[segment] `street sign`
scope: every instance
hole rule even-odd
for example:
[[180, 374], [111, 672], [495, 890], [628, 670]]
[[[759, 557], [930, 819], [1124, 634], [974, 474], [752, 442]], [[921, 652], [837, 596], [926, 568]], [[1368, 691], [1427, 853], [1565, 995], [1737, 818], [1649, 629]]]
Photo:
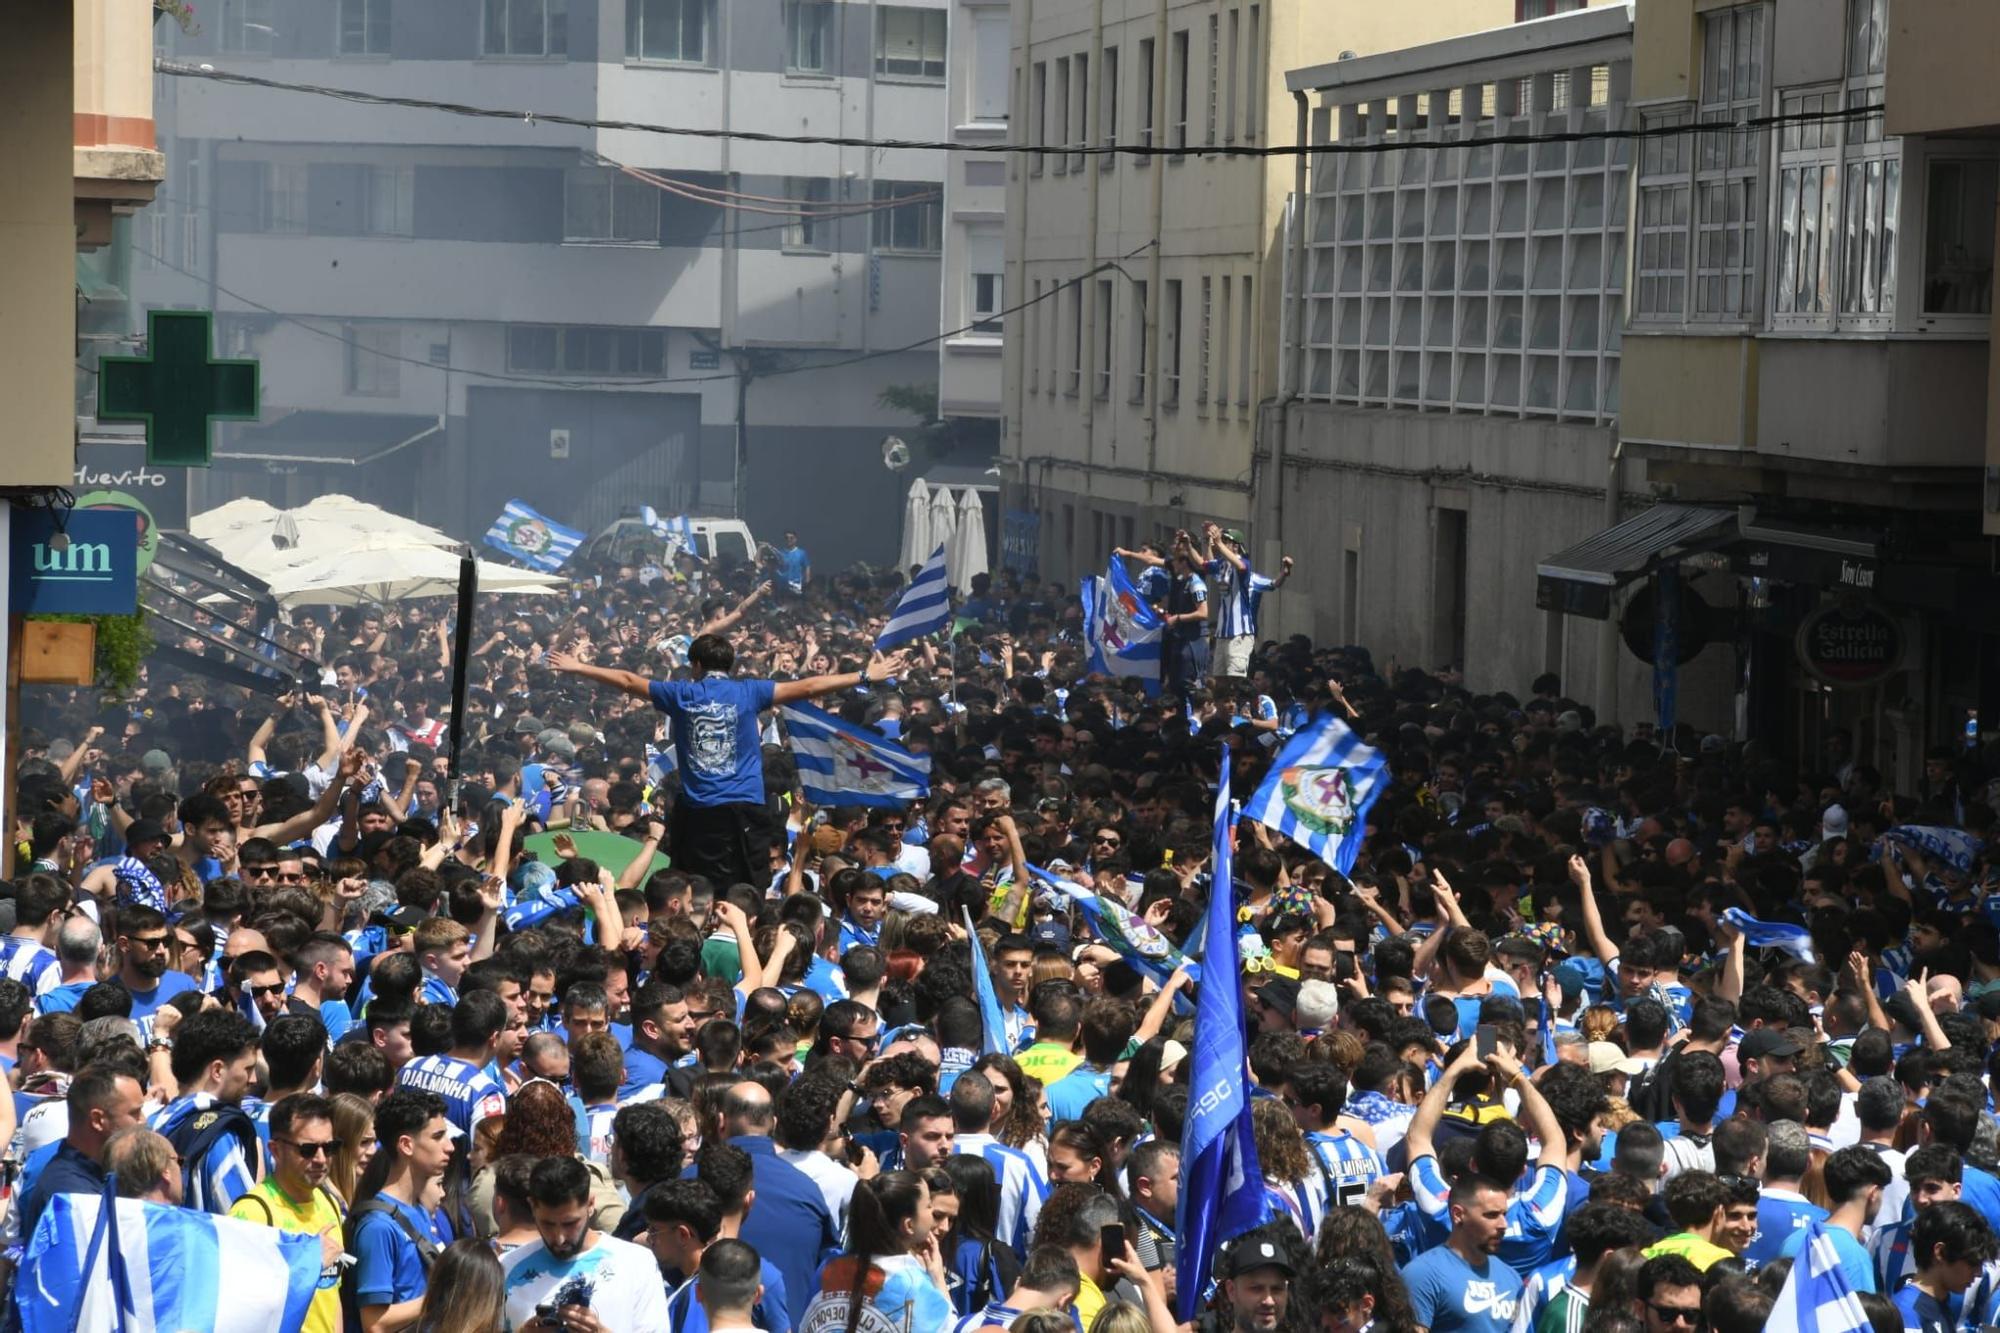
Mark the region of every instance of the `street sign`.
[[108, 421], [140, 421], [146, 424], [148, 464], [204, 468], [210, 464], [213, 420], [256, 420], [260, 411], [259, 363], [253, 359], [218, 360], [212, 357], [212, 312], [155, 310], [148, 313], [148, 356], [101, 358], [98, 419]]
[[59, 525], [53, 510], [15, 508], [10, 527], [10, 580], [8, 609], [11, 614], [132, 614], [137, 608], [138, 525], [131, 510], [70, 510]]

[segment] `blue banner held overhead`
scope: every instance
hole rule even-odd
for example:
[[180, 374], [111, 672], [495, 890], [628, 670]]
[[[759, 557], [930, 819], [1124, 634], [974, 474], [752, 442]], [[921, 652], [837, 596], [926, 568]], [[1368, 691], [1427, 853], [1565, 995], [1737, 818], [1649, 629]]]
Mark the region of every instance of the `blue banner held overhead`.
[[9, 534], [9, 611], [13, 614], [123, 615], [135, 612], [137, 604], [137, 566], [140, 534], [138, 514], [130, 510], [69, 510], [29, 509], [12, 506]]

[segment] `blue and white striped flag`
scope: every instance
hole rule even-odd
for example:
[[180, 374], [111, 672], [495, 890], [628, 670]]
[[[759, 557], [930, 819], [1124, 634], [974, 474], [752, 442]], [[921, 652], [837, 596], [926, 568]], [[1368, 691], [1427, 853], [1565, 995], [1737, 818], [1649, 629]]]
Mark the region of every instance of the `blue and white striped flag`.
[[1969, 873], [1975, 859], [1983, 847], [1983, 840], [1967, 830], [1945, 826], [1897, 825], [1888, 830], [1884, 836], [1890, 840], [1917, 851], [1930, 860], [1942, 862], [1960, 874]]
[[929, 794], [930, 760], [927, 755], [914, 755], [875, 732], [849, 723], [807, 704], [786, 704], [779, 711], [800, 771], [801, 786], [809, 799], [818, 805], [904, 806]]
[[1177, 1260], [1180, 1266], [1177, 1312], [1183, 1320], [1192, 1320], [1202, 1304], [1218, 1249], [1225, 1243], [1266, 1220], [1268, 1203], [1252, 1127], [1235, 904], [1229, 891], [1230, 759], [1227, 747], [1223, 747], [1215, 814], [1216, 888], [1210, 895], [1204, 965], [1207, 981], [1200, 987], [1191, 1061], [1190, 1097], [1181, 1141], [1182, 1187], [1176, 1220]]
[[1806, 1239], [1782, 1287], [1765, 1327], [1767, 1333], [1867, 1333], [1873, 1327], [1841, 1265], [1839, 1255], [1821, 1222], [1809, 1225]]
[[692, 553], [695, 549], [694, 535], [690, 517], [684, 513], [673, 518], [662, 517], [651, 505], [641, 507], [640, 514], [641, 521], [672, 551], [676, 549]]
[[484, 537], [485, 543], [513, 559], [537, 569], [549, 572], [557, 571], [585, 539], [585, 532], [568, 528], [549, 519], [519, 500], [509, 500]]
[[1157, 684], [1161, 677], [1164, 619], [1139, 594], [1120, 558], [1113, 557], [1104, 576], [1086, 576], [1081, 584], [1084, 629], [1089, 652], [1088, 668], [1092, 673], [1137, 677]]
[[1302, 846], [1345, 875], [1351, 871], [1365, 838], [1367, 812], [1390, 780], [1385, 759], [1336, 716], [1328, 714], [1297, 732], [1279, 755], [1262, 785], [1244, 806], [1242, 815], [1271, 827]]
[[970, 944], [974, 990], [981, 1014], [982, 1026], [981, 1054], [1010, 1054], [1004, 1010], [998, 997], [994, 979], [989, 969], [983, 946], [974, 924], [969, 908], [961, 908]]
[[[1031, 878], [1044, 887], [1043, 901], [1062, 908], [1075, 907], [1098, 939], [1121, 955], [1133, 968], [1159, 986], [1178, 968], [1185, 967], [1192, 981], [1201, 982], [1200, 966], [1143, 918], [1112, 899], [1099, 896], [1089, 889], [1032, 863], [1027, 868]], [[1176, 996], [1177, 1012], [1186, 1007], [1182, 997]]]
[[104, 1195], [56, 1194], [31, 1235], [16, 1287], [23, 1333], [150, 1333], [154, 1330], [202, 1330], [206, 1333], [299, 1333], [322, 1275], [322, 1243], [317, 1235], [295, 1233], [183, 1208], [112, 1198], [109, 1187]]
[[951, 612], [946, 566], [946, 547], [941, 543], [919, 569], [915, 578], [900, 596], [887, 624], [875, 643], [876, 651], [885, 652], [901, 644], [947, 628], [951, 618]]
[[1744, 909], [1731, 907], [1724, 910], [1722, 919], [1744, 937], [1748, 948], [1777, 948], [1808, 964], [1815, 963], [1809, 930], [1804, 926], [1786, 922], [1766, 922], [1750, 917]]

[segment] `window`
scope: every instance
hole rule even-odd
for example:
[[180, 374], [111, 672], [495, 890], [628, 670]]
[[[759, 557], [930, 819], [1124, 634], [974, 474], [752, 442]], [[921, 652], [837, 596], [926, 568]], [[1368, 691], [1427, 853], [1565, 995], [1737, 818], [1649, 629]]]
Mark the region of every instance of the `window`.
[[[1047, 146], [1049, 142], [1047, 133], [1048, 125], [1047, 107], [1048, 85], [1047, 62], [1037, 61], [1032, 65], [1029, 100], [1030, 142], [1037, 146]], [[1030, 174], [1040, 175], [1044, 166], [1044, 155], [1037, 153], [1029, 157]]]
[[219, 47], [223, 53], [269, 55], [272, 50], [272, 0], [222, 0], [219, 28]]
[[786, 67], [788, 72], [819, 74], [827, 72], [834, 39], [834, 7], [830, 0], [785, 0], [784, 11], [786, 46]]
[[1128, 337], [1132, 369], [1131, 386], [1129, 400], [1135, 404], [1144, 403], [1147, 393], [1148, 373], [1147, 302], [1148, 290], [1147, 283], [1143, 280], [1132, 283], [1131, 319]]
[[[1138, 47], [1137, 105], [1139, 125], [1139, 143], [1147, 148], [1153, 146], [1155, 131], [1155, 117], [1154, 94], [1156, 85], [1155, 64], [1155, 43], [1152, 38], [1140, 39]], [[1149, 164], [1150, 158], [1142, 156], [1136, 160], [1141, 168]]]
[[1162, 406], [1177, 407], [1179, 402], [1181, 361], [1180, 354], [1182, 302], [1182, 282], [1177, 279], [1164, 280], [1164, 302], [1160, 335], [1161, 345]]
[[1112, 382], [1113, 318], [1113, 282], [1108, 279], [1099, 279], [1096, 284], [1096, 296], [1093, 312], [1093, 318], [1096, 334], [1095, 399], [1109, 400]]
[[[1088, 55], [1078, 54], [1072, 57], [1072, 89], [1074, 100], [1071, 124], [1070, 144], [1077, 149], [1084, 147], [1088, 141], [1090, 133], [1089, 61]], [[1081, 171], [1085, 162], [1081, 151], [1072, 154], [1069, 165], [1071, 171]]]
[[1928, 315], [1980, 315], [1982, 327], [1991, 311], [1994, 256], [1994, 215], [2000, 200], [2000, 163], [1993, 159], [1932, 159], [1927, 165], [1923, 259], [1923, 314]]
[[942, 81], [945, 76], [947, 16], [943, 10], [892, 6], [879, 8], [875, 69], [878, 76]]
[[1209, 400], [1213, 345], [1212, 340], [1213, 288], [1210, 276], [1202, 276], [1199, 287], [1200, 299], [1199, 309], [1196, 405], [1205, 407]]
[[984, 334], [997, 334], [1003, 332], [1003, 318], [1000, 313], [1003, 307], [1003, 276], [1001, 272], [974, 271], [971, 276], [972, 292], [971, 308], [973, 317], [972, 332]]
[[[490, 57], [542, 58], [565, 55], [567, 48], [567, 0], [484, 0], [483, 54]], [[637, 11], [641, 0], [632, 0], [633, 12]]]
[[396, 396], [400, 391], [400, 360], [390, 359], [401, 355], [401, 332], [399, 326], [376, 324], [345, 325], [345, 392], [350, 395], [373, 396]]
[[[1100, 58], [1099, 124], [1098, 143], [1106, 147], [1114, 146], [1118, 143], [1119, 97], [1119, 50], [1116, 46], [1104, 48]], [[1100, 165], [1108, 168], [1116, 163], [1115, 155], [1107, 153], [1103, 157]]]
[[361, 235], [407, 237], [413, 235], [414, 166], [371, 166], [360, 168]]
[[714, 0], [628, 0], [626, 57], [631, 60], [670, 62], [701, 65], [711, 62], [710, 39], [714, 16]]
[[1517, 0], [1517, 21], [1528, 21], [1584, 8], [1589, 0]]
[[1754, 317], [1757, 310], [1761, 201], [1759, 182], [1764, 134], [1734, 132], [1727, 127], [1764, 113], [1766, 6], [1746, 5], [1703, 14], [1700, 93], [1692, 118], [1685, 107], [1650, 113], [1641, 122], [1650, 127], [1696, 123], [1720, 128], [1644, 140], [1640, 155], [1637, 317], [1641, 319], [1736, 322]]
[[1220, 85], [1219, 72], [1220, 36], [1219, 15], [1210, 14], [1207, 23], [1206, 60], [1207, 64], [1205, 81], [1206, 93], [1205, 144], [1213, 146], [1218, 142]]
[[830, 248], [834, 220], [826, 216], [826, 207], [831, 201], [831, 182], [825, 178], [786, 178], [785, 196], [799, 207], [800, 212], [786, 223], [782, 244], [787, 248], [824, 250]]
[[391, 0], [338, 0], [338, 52], [344, 56], [387, 56], [391, 48]]
[[872, 214], [874, 247], [879, 251], [914, 253], [935, 253], [941, 249], [942, 223], [942, 190], [940, 184], [927, 182], [897, 182], [876, 180], [873, 185], [873, 199], [880, 207]]
[[[1053, 123], [1049, 126], [1052, 146], [1067, 148], [1070, 143], [1071, 75], [1069, 58], [1065, 57], [1055, 60], [1055, 84], [1052, 96]], [[1054, 157], [1054, 169], [1059, 174], [1067, 172], [1069, 156], [1062, 154]]]
[[1261, 5], [1250, 4], [1247, 16], [1246, 57], [1248, 94], [1244, 106], [1244, 138], [1246, 142], [1256, 142], [1259, 130], [1259, 118], [1263, 93], [1261, 33]]
[[513, 372], [556, 373], [609, 378], [659, 376], [665, 371], [666, 335], [662, 330], [578, 327], [518, 326], [508, 329], [508, 369]]
[[565, 174], [564, 237], [566, 242], [658, 245], [660, 231], [660, 192], [652, 186], [613, 168], [573, 168]]
[[1231, 277], [1223, 276], [1220, 281], [1218, 314], [1214, 325], [1215, 347], [1215, 402], [1219, 408], [1227, 404], [1229, 396], [1231, 350], [1230, 337], [1232, 310], [1231, 306], [1232, 282]]
[[1069, 312], [1068, 331], [1069, 353], [1070, 357], [1064, 391], [1066, 396], [1078, 397], [1081, 388], [1083, 335], [1083, 282], [1071, 281], [1064, 284], [1064, 299], [1067, 303]]
[[1237, 379], [1237, 402], [1239, 407], [1251, 406], [1252, 371], [1256, 338], [1255, 309], [1253, 299], [1253, 278], [1246, 276], [1241, 279], [1239, 304], [1241, 328], [1239, 369]]
[[971, 88], [968, 106], [969, 114], [974, 121], [1006, 122], [1008, 118], [1008, 90], [1011, 34], [1008, 9], [989, 9], [973, 10], [972, 29], [974, 47]]
[[1224, 104], [1224, 143], [1233, 143], [1236, 135], [1236, 120], [1241, 50], [1241, 11], [1232, 7], [1227, 16], [1227, 36], [1226, 69], [1227, 89]]
[[309, 176], [305, 163], [270, 162], [262, 164], [263, 191], [259, 230], [284, 234], [305, 234], [308, 229]]
[[1168, 147], [1176, 152], [1184, 151], [1187, 145], [1189, 57], [1189, 31], [1181, 30], [1172, 34], [1170, 52], [1168, 117], [1170, 122]]
[[[1777, 244], [1771, 322], [1778, 328], [1886, 330], [1894, 325], [1903, 169], [1903, 141], [1884, 135], [1881, 115], [1786, 124], [1780, 132], [1775, 189], [1777, 197]], [[1828, 114], [1884, 100], [1886, 0], [1848, 0], [1845, 78], [1839, 83], [1785, 92], [1780, 110], [1794, 115]]]

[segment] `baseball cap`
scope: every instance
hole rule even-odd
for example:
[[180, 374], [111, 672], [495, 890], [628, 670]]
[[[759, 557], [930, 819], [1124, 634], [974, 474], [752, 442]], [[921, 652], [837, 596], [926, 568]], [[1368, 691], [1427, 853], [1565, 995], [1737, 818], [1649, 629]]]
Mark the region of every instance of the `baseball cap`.
[[1597, 1074], [1616, 1072], [1632, 1077], [1642, 1073], [1646, 1067], [1644, 1061], [1636, 1057], [1629, 1056], [1622, 1048], [1609, 1041], [1593, 1041], [1588, 1044], [1587, 1051], [1590, 1073]]
[[1229, 528], [1223, 530], [1222, 535], [1232, 544], [1240, 547], [1246, 545], [1247, 541], [1244, 532], [1239, 528]]
[[1031, 942], [1038, 948], [1050, 948], [1060, 953], [1067, 954], [1071, 946], [1071, 937], [1068, 928], [1060, 922], [1051, 920], [1035, 923], [1028, 932]]
[[1844, 806], [1837, 803], [1828, 807], [1823, 814], [1821, 836], [1823, 841], [1838, 839], [1847, 836], [1850, 826], [1849, 816]]
[[[1189, 1054], [1187, 1047], [1174, 1039], [1167, 1039], [1164, 1044], [1161, 1059], [1161, 1070], [1163, 1074], [1177, 1067]], [[1993, 995], [2000, 996], [2000, 991], [1995, 991]]]
[[1279, 977], [1268, 982], [1253, 992], [1259, 1003], [1276, 1010], [1289, 1019], [1295, 1014], [1300, 988], [1299, 982], [1289, 978]]
[[507, 729], [512, 734], [521, 734], [525, 733], [538, 734], [545, 729], [543, 722], [531, 715], [523, 714], [515, 719]]
[[149, 819], [140, 819], [129, 825], [125, 833], [125, 842], [128, 847], [149, 841], [164, 842], [169, 836], [161, 821]]
[[1289, 1277], [1295, 1274], [1291, 1261], [1284, 1250], [1274, 1242], [1262, 1239], [1252, 1240], [1247, 1238], [1233, 1246], [1228, 1257], [1225, 1276], [1232, 1278], [1239, 1277], [1262, 1268], [1276, 1267]]
[[141, 767], [148, 773], [163, 773], [171, 770], [173, 765], [170, 756], [163, 750], [155, 748], [144, 752], [141, 761]]
[[1981, 1018], [2000, 1020], [2000, 988], [1980, 993], [1972, 999], [1972, 1006]]
[[1738, 1046], [1738, 1059], [1771, 1057], [1784, 1058], [1799, 1055], [1804, 1048], [1781, 1029], [1759, 1028], [1744, 1035]]
[[414, 930], [425, 918], [424, 913], [412, 907], [398, 905], [380, 910], [372, 914], [369, 919], [371, 924], [383, 925], [399, 931]]

